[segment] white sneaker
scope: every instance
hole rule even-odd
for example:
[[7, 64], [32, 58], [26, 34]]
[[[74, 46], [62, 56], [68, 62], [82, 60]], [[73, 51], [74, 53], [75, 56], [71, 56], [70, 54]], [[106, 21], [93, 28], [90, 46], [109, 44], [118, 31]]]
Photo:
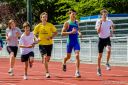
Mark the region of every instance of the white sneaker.
[[10, 76], [14, 76], [13, 69], [9, 69], [8, 73], [9, 73]]
[[98, 76], [102, 76], [101, 71], [101, 69], [99, 67], [97, 70], [97, 74]]
[[109, 63], [107, 63], [106, 66], [106, 70], [111, 70], [111, 67]]
[[79, 71], [75, 73], [75, 77], [77, 78], [81, 78], [80, 72]]
[[46, 78], [50, 78], [50, 74], [48, 73], [46, 73]]
[[24, 80], [28, 80], [28, 79], [27, 75], [24, 75], [23, 78]]

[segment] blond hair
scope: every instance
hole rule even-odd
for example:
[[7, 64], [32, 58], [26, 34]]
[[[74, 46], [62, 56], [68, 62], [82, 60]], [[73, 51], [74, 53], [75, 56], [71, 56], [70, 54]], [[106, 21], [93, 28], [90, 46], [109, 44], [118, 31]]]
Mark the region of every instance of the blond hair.
[[43, 15], [48, 15], [47, 12], [44, 12], [40, 14], [40, 19], [41, 19]]
[[104, 9], [100, 11], [101, 16], [103, 13], [107, 13], [108, 15], [108, 11], [105, 9]]
[[8, 28], [11, 29], [11, 26], [12, 22], [16, 23], [15, 20], [11, 19], [8, 21]]
[[28, 26], [30, 27], [30, 26], [29, 22], [25, 21], [27, 22], [24, 22], [23, 27], [24, 29], [27, 25]]

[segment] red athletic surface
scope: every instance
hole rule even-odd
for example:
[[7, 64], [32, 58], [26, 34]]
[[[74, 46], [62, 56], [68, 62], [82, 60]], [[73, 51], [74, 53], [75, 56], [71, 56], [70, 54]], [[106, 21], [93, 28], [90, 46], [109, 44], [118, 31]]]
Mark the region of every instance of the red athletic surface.
[[49, 68], [51, 76], [49, 79], [45, 78], [45, 74], [44, 65], [42, 65], [41, 61], [35, 61], [33, 67], [28, 69], [28, 80], [23, 80], [24, 67], [24, 63], [21, 63], [20, 60], [16, 60], [16, 64], [14, 70], [15, 75], [13, 76], [9, 76], [7, 72], [8, 72], [9, 64], [9, 59], [1, 58], [0, 59], [0, 85], [128, 85], [128, 67], [125, 67], [113, 66], [111, 71], [107, 71], [105, 70], [105, 66], [102, 66], [102, 73], [103, 73], [102, 77], [98, 77], [96, 74], [96, 65], [94, 64], [81, 64], [80, 68], [81, 76], [83, 77], [79, 78], [74, 78], [75, 70], [75, 64], [73, 63], [68, 63], [67, 66], [67, 72], [63, 72], [61, 68], [62, 68], [61, 63], [59, 62], [50, 62], [49, 64]]

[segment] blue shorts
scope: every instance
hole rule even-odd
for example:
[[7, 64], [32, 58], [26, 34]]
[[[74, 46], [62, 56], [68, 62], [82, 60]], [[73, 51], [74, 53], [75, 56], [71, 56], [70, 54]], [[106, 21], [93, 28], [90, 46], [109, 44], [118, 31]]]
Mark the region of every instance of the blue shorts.
[[79, 51], [80, 51], [80, 44], [78, 43], [67, 43], [67, 53], [71, 53], [73, 48], [74, 50], [75, 52], [76, 50]]

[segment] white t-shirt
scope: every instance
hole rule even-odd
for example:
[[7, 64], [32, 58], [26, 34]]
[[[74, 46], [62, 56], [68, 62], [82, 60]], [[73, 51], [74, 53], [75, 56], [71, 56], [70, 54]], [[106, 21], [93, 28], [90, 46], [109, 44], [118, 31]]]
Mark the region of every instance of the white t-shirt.
[[[19, 44], [22, 45], [28, 46], [33, 44], [34, 42], [34, 35], [31, 31], [30, 34], [28, 36], [23, 33], [21, 36], [20, 41], [19, 39]], [[34, 48], [20, 48], [21, 54], [24, 54], [22, 55], [27, 54], [30, 52], [35, 50], [34, 49]]]
[[17, 31], [18, 32], [20, 36], [22, 34], [21, 30], [17, 27], [12, 29], [7, 28], [6, 30], [6, 34], [9, 38], [9, 40], [7, 40], [7, 46], [17, 46], [18, 44], [18, 37], [16, 35]]
[[[110, 29], [113, 24], [114, 23], [110, 20], [109, 20], [104, 21], [106, 22], [102, 21], [101, 30], [99, 34], [98, 34], [100, 38], [106, 38], [110, 36]], [[100, 25], [100, 20], [97, 20], [96, 22], [95, 29], [99, 29], [98, 28]]]

